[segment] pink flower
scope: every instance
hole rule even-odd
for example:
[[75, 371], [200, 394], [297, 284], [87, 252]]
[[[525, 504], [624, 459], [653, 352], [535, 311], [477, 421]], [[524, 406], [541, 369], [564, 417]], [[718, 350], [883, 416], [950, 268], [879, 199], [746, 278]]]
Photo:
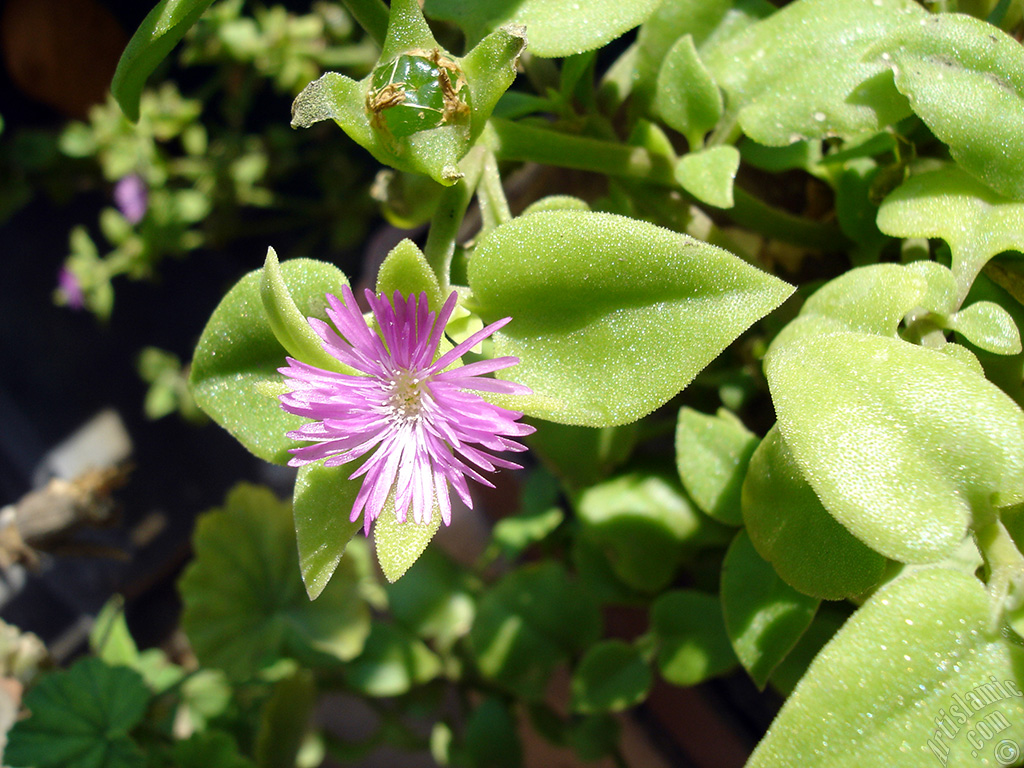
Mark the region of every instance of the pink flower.
[[328, 354], [364, 375], [349, 375], [321, 369], [291, 358], [281, 371], [292, 391], [280, 397], [283, 410], [315, 420], [287, 434], [294, 439], [313, 441], [312, 445], [291, 449], [290, 466], [301, 466], [324, 459], [325, 466], [342, 465], [370, 455], [349, 477], [364, 477], [349, 517], [354, 523], [362, 513], [366, 534], [393, 492], [397, 521], [405, 522], [410, 505], [416, 523], [429, 523], [435, 503], [446, 526], [451, 521], [450, 485], [469, 508], [473, 508], [466, 477], [493, 488], [482, 474], [500, 467], [518, 469], [520, 465], [493, 455], [491, 451], [525, 451], [526, 447], [509, 438], [529, 435], [535, 428], [517, 421], [523, 414], [489, 403], [476, 393], [530, 394], [528, 387], [482, 375], [518, 364], [516, 357], [501, 357], [445, 370], [478, 343], [511, 321], [509, 317], [491, 324], [435, 360], [443, 333], [458, 299], [452, 291], [438, 316], [429, 310], [426, 294], [405, 299], [396, 291], [392, 302], [367, 290], [366, 295], [380, 333], [370, 330], [348, 286], [342, 288], [343, 302], [328, 294], [328, 315], [338, 332], [319, 319], [308, 318]]

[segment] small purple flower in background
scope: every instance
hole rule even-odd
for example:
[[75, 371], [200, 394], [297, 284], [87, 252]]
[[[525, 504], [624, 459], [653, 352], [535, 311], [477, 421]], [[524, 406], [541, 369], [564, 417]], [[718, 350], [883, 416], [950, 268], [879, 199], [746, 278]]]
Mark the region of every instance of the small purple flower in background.
[[115, 186], [113, 193], [114, 200], [118, 208], [127, 221], [134, 225], [141, 221], [147, 211], [148, 201], [148, 189], [142, 178], [137, 174], [130, 174], [121, 178]]
[[78, 278], [68, 267], [63, 266], [58, 274], [58, 290], [67, 306], [75, 310], [79, 310], [85, 307], [85, 299]]
[[287, 435], [295, 439], [315, 441], [313, 445], [291, 449], [291, 466], [300, 466], [325, 459], [325, 466], [339, 466], [374, 452], [350, 477], [364, 477], [350, 514], [353, 523], [363, 514], [366, 534], [394, 489], [396, 519], [404, 523], [411, 505], [415, 522], [429, 523], [435, 502], [446, 525], [450, 523], [451, 508], [449, 484], [468, 507], [472, 508], [466, 477], [493, 488], [478, 470], [494, 471], [496, 467], [519, 469], [520, 465], [492, 455], [489, 451], [526, 451], [525, 446], [508, 438], [532, 434], [534, 427], [516, 422], [523, 414], [491, 404], [469, 390], [529, 395], [527, 386], [483, 376], [519, 363], [516, 357], [502, 357], [478, 362], [445, 371], [458, 358], [511, 320], [507, 317], [484, 328], [434, 361], [439, 344], [458, 297], [452, 291], [438, 316], [429, 311], [426, 294], [404, 300], [396, 290], [393, 302], [365, 291], [381, 336], [369, 328], [348, 286], [342, 288], [343, 302], [328, 294], [328, 316], [341, 335], [320, 319], [308, 319], [330, 355], [366, 375], [350, 375], [324, 370], [287, 357], [288, 366], [280, 369], [292, 390], [280, 397], [283, 410], [316, 420]]

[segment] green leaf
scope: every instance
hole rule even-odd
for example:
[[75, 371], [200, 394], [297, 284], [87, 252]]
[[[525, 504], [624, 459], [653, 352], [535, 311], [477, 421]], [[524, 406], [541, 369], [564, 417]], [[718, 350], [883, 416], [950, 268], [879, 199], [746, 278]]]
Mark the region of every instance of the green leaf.
[[420, 250], [411, 240], [405, 239], [392, 249], [381, 265], [378, 272], [376, 288], [377, 293], [383, 294], [390, 300], [397, 289], [404, 297], [414, 294], [426, 293], [430, 308], [435, 312], [439, 312], [447, 297], [443, 296], [437, 278]]
[[977, 347], [996, 354], [1013, 355], [1021, 352], [1022, 348], [1019, 330], [1009, 312], [997, 304], [987, 301], [980, 301], [972, 304], [948, 318], [947, 326], [966, 338]]
[[633, 99], [641, 112], [648, 113], [652, 101], [656, 98], [659, 78], [670, 51], [685, 36], [691, 36], [699, 53], [707, 46], [738, 34], [745, 28], [777, 10], [766, 0], [674, 0], [674, 2], [662, 2], [641, 27], [638, 34], [635, 73], [633, 79]]
[[1024, 414], [1010, 398], [972, 369], [942, 353], [890, 338], [853, 333], [808, 336], [772, 349], [764, 363], [781, 433], [799, 467], [826, 509], [852, 533], [880, 553], [903, 562], [934, 562], [949, 554], [963, 539], [970, 516], [1024, 500]]
[[657, 81], [656, 110], [666, 124], [685, 136], [692, 151], [702, 147], [705, 134], [715, 127], [722, 115], [723, 109], [722, 95], [712, 77], [700, 59], [692, 35], [688, 34], [680, 38], [668, 52], [658, 74]]
[[457, 639], [468, 634], [475, 615], [475, 604], [464, 574], [446, 555], [435, 549], [424, 553], [412, 567], [409, 577], [387, 586], [388, 606], [396, 621], [420, 637], [436, 640], [441, 647], [450, 647]]
[[538, 455], [548, 469], [570, 487], [580, 488], [594, 484], [629, 457], [637, 438], [637, 426], [633, 424], [612, 427], [594, 428], [559, 424], [542, 420], [529, 420], [537, 431], [523, 439], [531, 451]]
[[294, 673], [275, 682], [270, 696], [261, 708], [255, 751], [257, 768], [295, 768], [297, 756], [316, 701], [316, 687], [312, 670], [299, 668]]
[[393, 583], [403, 576], [424, 551], [440, 527], [442, 520], [440, 508], [435, 501], [429, 522], [418, 524], [410, 517], [403, 523], [398, 522], [394, 509], [394, 493], [391, 493], [374, 524], [373, 531], [377, 557], [382, 571], [389, 582]]
[[129, 631], [124, 614], [124, 598], [116, 594], [106, 602], [97, 616], [89, 635], [90, 650], [100, 659], [111, 666], [123, 666], [135, 668], [139, 661], [139, 651]]
[[464, 755], [469, 768], [519, 768], [522, 764], [522, 746], [519, 736], [517, 723], [506, 705], [494, 697], [489, 697], [473, 707], [466, 724]]
[[194, 733], [187, 739], [175, 742], [173, 752], [175, 768], [209, 768], [214, 765], [218, 768], [255, 768], [255, 764], [241, 755], [235, 739], [227, 732], [215, 730], [208, 730]]
[[675, 167], [675, 177], [684, 189], [700, 201], [717, 208], [732, 208], [734, 204], [733, 195], [734, 180], [740, 164], [740, 154], [734, 146], [717, 146], [711, 148], [689, 153], [680, 158]]
[[675, 436], [676, 465], [683, 484], [687, 492], [701, 510], [726, 525], [741, 525], [742, 521], [740, 494], [749, 461], [759, 441], [734, 415], [723, 409], [713, 417], [684, 406], [679, 412]]
[[960, 300], [964, 297], [978, 272], [990, 258], [1006, 250], [1024, 250], [1024, 203], [1015, 202], [999, 195], [958, 167], [949, 167], [915, 176], [906, 181], [884, 200], [879, 210], [877, 223], [882, 232], [897, 237], [941, 237], [947, 242], [952, 253], [952, 270], [958, 286]]
[[661, 674], [668, 682], [682, 686], [691, 686], [725, 672], [737, 662], [724, 623], [720, 601], [716, 596], [692, 590], [678, 590], [664, 593], [653, 604], [651, 610], [652, 629], [659, 644], [657, 660]]
[[377, 697], [399, 696], [409, 691], [413, 686], [425, 683], [436, 677], [441, 671], [441, 660], [423, 643], [400, 628], [379, 622], [374, 622], [364, 652], [346, 666], [347, 680], [356, 690], [368, 696]]
[[291, 357], [321, 368], [354, 375], [355, 370], [343, 364], [323, 349], [323, 343], [292, 298], [282, 272], [277, 255], [273, 248], [268, 248], [260, 282], [260, 295], [265, 316], [276, 339]]
[[524, 483], [518, 512], [514, 515], [503, 518], [495, 524], [492, 533], [493, 540], [506, 556], [514, 557], [531, 545], [544, 539], [561, 524], [566, 516], [559, 506], [559, 482], [554, 476], [537, 467], [528, 474]]
[[295, 482], [293, 502], [294, 523], [301, 574], [310, 600], [316, 599], [327, 585], [351, 539], [363, 526], [362, 517], [350, 522], [350, 513], [362, 481], [349, 479], [351, 467], [326, 467], [321, 463], [300, 466]]
[[724, 539], [720, 526], [697, 512], [686, 497], [674, 472], [659, 470], [638, 470], [588, 488], [577, 499], [576, 505], [583, 535], [593, 542], [604, 552], [617, 576], [630, 587], [644, 592], [655, 592], [664, 588], [672, 582], [686, 555], [702, 541]]
[[113, 667], [96, 658], [84, 658], [68, 669], [55, 672], [41, 679], [25, 696], [24, 705], [32, 716], [17, 722], [9, 733], [3, 757], [6, 765], [42, 768], [140, 768], [145, 764], [144, 755], [128, 734], [143, 719], [150, 695], [140, 675], [124, 666]]
[[471, 648], [478, 667], [484, 675], [528, 700], [541, 699], [554, 668], [571, 654], [586, 648], [597, 640], [600, 632], [600, 615], [594, 597], [568, 576], [559, 563], [549, 561], [519, 569], [505, 576], [481, 598], [470, 636]]
[[810, 625], [793, 648], [773, 670], [769, 683], [777, 691], [787, 697], [791, 694], [817, 655], [838, 631], [849, 616], [848, 604], [840, 603], [823, 603], [820, 607]]
[[291, 509], [266, 489], [241, 483], [229, 494], [224, 508], [208, 512], [199, 519], [193, 543], [195, 558], [178, 582], [184, 603], [182, 625], [202, 665], [222, 669], [232, 678], [245, 680], [282, 658], [297, 657], [301, 660], [338, 659], [349, 660], [361, 652], [370, 628], [369, 609], [360, 597], [353, 561], [344, 559], [316, 602], [309, 601], [299, 577], [299, 565]]
[[211, 4], [213, 0], [161, 0], [145, 18], [129, 42], [119, 61], [110, 86], [112, 93], [126, 116], [134, 123], [139, 120], [139, 106], [143, 87], [147, 78]]
[[499, 0], [426, 0], [425, 10], [432, 18], [454, 22], [463, 29], [470, 41], [479, 40], [487, 33], [509, 23], [525, 25], [531, 53], [543, 57], [565, 57], [602, 47], [643, 22], [657, 6], [657, 0], [635, 0], [629, 3], [622, 3], [615, 0], [593, 0], [585, 4], [568, 4], [559, 0], [523, 0], [514, 4]]
[[1017, 682], [1022, 656], [1020, 649], [989, 629], [990, 605], [984, 586], [972, 576], [937, 567], [908, 575], [876, 593], [847, 623], [816, 658], [749, 761], [748, 768], [772, 768], [789, 764], [814, 768], [853, 765], [875, 768], [935, 765], [997, 765], [988, 755], [999, 756], [1000, 741], [1008, 738], [1020, 745], [1024, 739], [1024, 710]]
[[757, 551], [787, 583], [806, 595], [829, 600], [839, 600], [863, 594], [881, 580], [887, 560], [854, 536], [825, 509], [804, 476], [785, 443], [776, 424], [765, 436], [751, 458], [742, 491], [743, 516], [747, 532]]
[[504, 374], [530, 387], [535, 394], [516, 398], [517, 408], [535, 416], [566, 424], [609, 426], [631, 422], [657, 408], [682, 389], [737, 336], [790, 295], [792, 287], [748, 265], [722, 249], [650, 224], [611, 214], [564, 211], [534, 213], [499, 226], [480, 243], [469, 266], [469, 279], [480, 314], [488, 321], [511, 315], [513, 322], [494, 335], [495, 355], [515, 355], [521, 362]]
[[1024, 198], [1024, 55], [1019, 42], [995, 26], [963, 14], [937, 14], [922, 18], [920, 23], [903, 26], [895, 34], [879, 43], [874, 52], [877, 59], [892, 68], [896, 86], [908, 99], [913, 110], [943, 142], [949, 145], [952, 156], [963, 168], [1001, 194], [1018, 199]]
[[[274, 391], [283, 391], [283, 380], [277, 369], [285, 364], [285, 350], [278, 341], [264, 312], [260, 291], [263, 270], [254, 270], [241, 279], [221, 301], [203, 331], [195, 352], [189, 380], [196, 403], [221, 426], [230, 432], [249, 450], [264, 460], [284, 464], [290, 457], [287, 450], [296, 444], [286, 433], [299, 427], [305, 420], [282, 410]], [[326, 320], [326, 293], [336, 294], [348, 281], [335, 266], [308, 259], [293, 259], [280, 264], [281, 274], [290, 295], [301, 314]]]
[[612, 639], [603, 641], [591, 647], [574, 670], [571, 688], [573, 711], [586, 713], [622, 711], [636, 705], [646, 698], [653, 683], [650, 667], [635, 646], [620, 640]]
[[833, 136], [852, 137], [884, 128], [910, 114], [906, 99], [897, 92], [884, 62], [862, 60], [875, 43], [895, 30], [926, 16], [926, 12], [913, 0], [797, 0], [718, 45], [707, 46], [702, 52], [704, 63], [725, 94], [729, 110], [737, 114], [742, 131], [762, 145], [781, 146], [805, 139]]
[[780, 579], [770, 564], [759, 556], [746, 532], [740, 530], [729, 549], [722, 566], [721, 587], [721, 600], [726, 629], [736, 655], [757, 685], [762, 689], [775, 668], [790, 652], [814, 618], [819, 601], [797, 591]]

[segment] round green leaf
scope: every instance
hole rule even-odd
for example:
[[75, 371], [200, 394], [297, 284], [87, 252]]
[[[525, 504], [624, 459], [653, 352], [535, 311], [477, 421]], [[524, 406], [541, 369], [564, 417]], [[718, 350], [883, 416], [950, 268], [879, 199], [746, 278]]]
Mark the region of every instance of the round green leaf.
[[701, 52], [704, 63], [725, 94], [729, 110], [736, 110], [742, 130], [756, 142], [777, 147], [805, 139], [832, 136], [852, 137], [881, 129], [911, 113], [906, 99], [897, 92], [883, 62], [863, 60], [874, 44], [895, 30], [927, 14], [919, 5], [911, 0], [797, 0], [719, 45], [706, 46]]
[[924, 17], [916, 24], [908, 24], [877, 47], [878, 57], [892, 68], [896, 86], [909, 100], [911, 108], [950, 149], [953, 158], [969, 172], [1002, 194], [1015, 199], [1024, 198], [1024, 53], [1019, 42], [994, 25], [964, 14], [937, 14]]
[[1021, 649], [990, 630], [990, 602], [983, 585], [972, 576], [936, 567], [910, 574], [876, 593], [843, 627], [815, 659], [748, 762], [748, 768], [774, 768], [792, 765], [820, 768], [855, 765], [865, 768], [913, 768], [932, 765], [965, 766], [997, 766], [1001, 740], [1024, 743], [1024, 704], [1017, 679], [1024, 656]]
[[727, 671], [737, 662], [724, 623], [721, 604], [716, 596], [692, 590], [680, 590], [665, 593], [654, 602], [651, 611], [652, 628], [659, 643], [658, 664], [661, 674], [668, 682], [682, 686], [691, 686]]
[[776, 424], [765, 436], [751, 458], [742, 491], [742, 510], [747, 532], [757, 551], [787, 583], [804, 594], [823, 599], [838, 600], [861, 595], [880, 581], [885, 569], [886, 559], [855, 537], [826, 510], [805, 478], [784, 441]]
[[32, 715], [16, 723], [9, 734], [3, 757], [5, 765], [44, 768], [141, 768], [145, 763], [144, 755], [128, 734], [142, 719], [151, 696], [139, 674], [125, 667], [112, 667], [95, 658], [84, 658], [67, 670], [57, 671], [41, 679], [26, 695], [23, 703]]
[[278, 500], [268, 489], [240, 483], [229, 495], [224, 508], [208, 512], [199, 519], [193, 543], [195, 558], [178, 582], [184, 603], [182, 626], [203, 665], [222, 669], [234, 679], [246, 679], [283, 657], [315, 658], [322, 654], [347, 661], [361, 652], [370, 627], [369, 609], [359, 595], [356, 570], [350, 559], [343, 560], [316, 602], [308, 599], [299, 575], [297, 548], [290, 506]]
[[721, 597], [726, 629], [736, 655], [758, 686], [763, 688], [775, 668], [790, 652], [814, 618], [819, 601], [797, 591], [780, 579], [770, 564], [760, 557], [745, 532], [740, 530], [729, 549], [722, 566]]
[[549, 561], [519, 569], [505, 576], [481, 598], [470, 636], [472, 650], [477, 664], [483, 674], [531, 701], [539, 699], [547, 686], [552, 670], [570, 654], [588, 647], [599, 638], [600, 616], [594, 597], [568, 576], [561, 565]]
[[788, 297], [793, 288], [717, 247], [641, 221], [610, 214], [552, 210], [515, 219], [495, 229], [477, 248], [469, 267], [469, 279], [480, 313], [489, 321], [511, 315], [513, 322], [494, 335], [496, 355], [516, 355], [521, 362], [503, 374], [530, 387], [535, 394], [517, 398], [517, 406], [530, 414], [561, 423], [607, 427], [636, 420], [670, 399], [742, 332]]
[[740, 525], [742, 521], [740, 493], [748, 462], [759, 441], [731, 412], [723, 410], [713, 417], [684, 406], [679, 413], [675, 436], [676, 465], [686, 491], [702, 511], [727, 525]]
[[468, 40], [480, 40], [486, 33], [511, 23], [525, 25], [531, 53], [544, 57], [559, 57], [568, 56], [601, 47], [642, 23], [658, 4], [658, 0], [635, 0], [626, 4], [615, 0], [593, 0], [587, 3], [566, 3], [561, 0], [523, 0], [514, 4], [499, 0], [427, 0], [425, 8], [430, 17], [455, 22], [465, 31]]
[[603, 641], [590, 648], [574, 671], [572, 681], [572, 710], [585, 713], [623, 711], [645, 700], [653, 681], [650, 667], [635, 647], [621, 640], [613, 639]]
[[978, 272], [990, 258], [1006, 250], [1024, 250], [1024, 205], [1001, 196], [955, 165], [912, 177], [890, 194], [883, 202], [879, 210], [877, 224], [884, 233], [897, 237], [941, 237], [949, 244], [952, 254], [952, 269], [958, 285], [960, 300], [964, 297]]
[[1024, 413], [1007, 395], [974, 371], [947, 355], [895, 339], [854, 333], [808, 336], [772, 349], [764, 364], [782, 435], [803, 474], [827, 510], [853, 534], [880, 553], [904, 562], [934, 562], [949, 554], [963, 539], [972, 511], [980, 513], [1024, 500]]
[[450, 647], [455, 641], [469, 632], [475, 613], [475, 604], [463, 573], [447, 556], [435, 549], [426, 551], [412, 567], [410, 576], [387, 586], [388, 608], [398, 623], [422, 637], [436, 639], [441, 646]]
[[[263, 269], [248, 273], [234, 286], [219, 304], [203, 331], [195, 352], [189, 380], [196, 403], [219, 424], [226, 429], [248, 449], [262, 459], [284, 465], [289, 458], [288, 449], [296, 445], [285, 433], [298, 427], [306, 420], [283, 411], [275, 393], [283, 392], [283, 380], [277, 369], [285, 364], [285, 350], [278, 341], [264, 312], [260, 291]], [[336, 294], [348, 282], [343, 273], [332, 265], [308, 259], [293, 259], [280, 264], [281, 276], [300, 314], [326, 320], [326, 293]]]
[[1012, 355], [1022, 352], [1022, 348], [1019, 330], [1009, 312], [996, 303], [988, 301], [979, 301], [968, 306], [948, 319], [948, 327], [960, 334], [976, 346], [993, 354]]

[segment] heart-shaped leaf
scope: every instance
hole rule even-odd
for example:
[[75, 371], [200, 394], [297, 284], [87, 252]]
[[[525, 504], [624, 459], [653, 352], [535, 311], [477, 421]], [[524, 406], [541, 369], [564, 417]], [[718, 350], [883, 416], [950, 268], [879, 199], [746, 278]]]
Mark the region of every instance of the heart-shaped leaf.
[[[195, 352], [189, 382], [197, 404], [219, 424], [239, 440], [245, 447], [264, 460], [284, 464], [290, 457], [287, 450], [296, 444], [286, 433], [299, 427], [306, 420], [283, 411], [275, 394], [283, 391], [284, 382], [277, 369], [285, 364], [285, 350], [278, 341], [264, 312], [260, 289], [263, 274], [261, 269], [249, 273], [238, 282], [221, 301], [203, 331]], [[280, 264], [281, 277], [300, 313], [326, 320], [326, 293], [337, 294], [348, 281], [342, 272], [332, 265], [308, 259], [293, 259]]]
[[893, 338], [854, 333], [807, 336], [771, 350], [764, 365], [783, 438], [798, 466], [827, 510], [857, 537], [882, 554], [904, 562], [934, 562], [949, 554], [963, 539], [970, 516], [1024, 500], [1024, 413], [1008, 396], [976, 372], [947, 355]]
[[514, 321], [494, 335], [496, 355], [516, 355], [521, 362], [506, 374], [531, 388], [535, 394], [517, 399], [517, 407], [529, 414], [562, 423], [605, 427], [633, 421], [666, 402], [751, 324], [779, 305], [792, 291], [792, 287], [752, 267], [720, 248], [650, 224], [611, 214], [550, 210], [515, 219], [497, 228], [478, 246], [469, 266], [469, 280], [480, 314], [490, 321], [510, 315]]

